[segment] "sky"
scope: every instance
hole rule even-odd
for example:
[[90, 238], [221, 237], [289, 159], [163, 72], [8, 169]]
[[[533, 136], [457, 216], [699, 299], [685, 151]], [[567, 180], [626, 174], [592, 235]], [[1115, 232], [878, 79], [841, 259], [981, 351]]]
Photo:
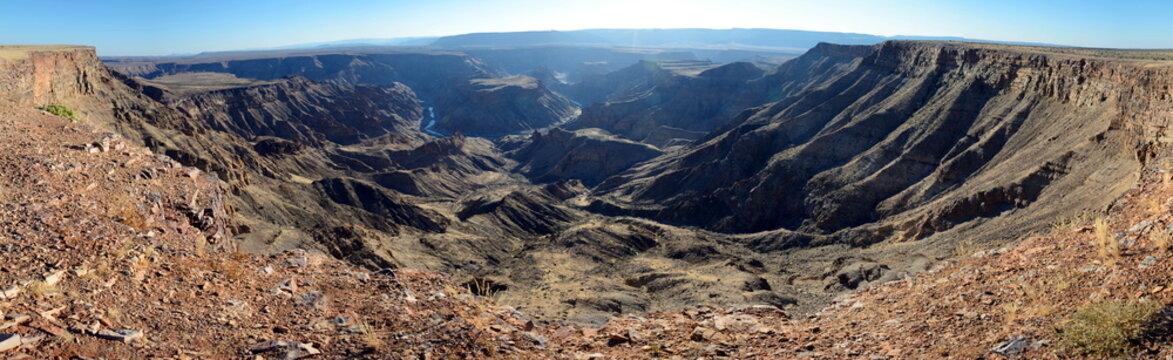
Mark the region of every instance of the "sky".
[[765, 28], [847, 32], [883, 35], [955, 36], [976, 39], [1117, 48], [1173, 48], [1173, 0], [1105, 0], [900, 0], [894, 1], [864, 0], [599, 0], [577, 1], [532, 0], [187, 0], [0, 0], [0, 44], [75, 44], [96, 46], [100, 55], [161, 55], [271, 47], [350, 39], [451, 35], [476, 32], [571, 30], [594, 28]]

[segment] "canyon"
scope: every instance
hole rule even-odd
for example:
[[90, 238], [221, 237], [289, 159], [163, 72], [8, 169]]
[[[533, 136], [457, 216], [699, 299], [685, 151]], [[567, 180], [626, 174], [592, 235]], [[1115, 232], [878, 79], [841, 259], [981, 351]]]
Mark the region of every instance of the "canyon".
[[[46, 203], [112, 238], [127, 238], [130, 253], [95, 247], [102, 260], [77, 257], [48, 267], [3, 265], [0, 287], [49, 270], [127, 263], [132, 279], [106, 291], [87, 283], [71, 291], [83, 297], [34, 295], [86, 320], [112, 317], [79, 310], [85, 302], [111, 305], [111, 293], [153, 298], [195, 275], [198, 290], [272, 309], [260, 316], [234, 307], [233, 317], [269, 324], [249, 331], [194, 310], [212, 300], [169, 295], [160, 301], [188, 314], [204, 314], [227, 334], [230, 348], [215, 349], [207, 335], [176, 339], [177, 325], [154, 322], [148, 309], [124, 323], [152, 330], [157, 355], [178, 348], [209, 348], [205, 356], [235, 356], [280, 328], [327, 336], [338, 331], [324, 318], [359, 327], [338, 342], [302, 336], [296, 343], [317, 346], [331, 357], [581, 357], [646, 358], [659, 356], [756, 358], [843, 357], [850, 351], [889, 358], [932, 357], [946, 348], [875, 336], [849, 338], [854, 326], [891, 332], [917, 316], [941, 315], [897, 298], [920, 299], [915, 288], [941, 292], [951, 284], [1010, 303], [1023, 296], [980, 284], [1031, 269], [1058, 281], [1083, 276], [1074, 289], [1084, 296], [1105, 289], [1134, 292], [1168, 303], [1169, 254], [1152, 251], [1156, 264], [1136, 267], [1155, 241], [1146, 229], [1170, 223], [1165, 208], [1173, 53], [914, 40], [848, 45], [820, 43], [778, 65], [653, 46], [620, 49], [572, 46], [545, 36], [537, 43], [476, 47], [477, 36], [445, 39], [433, 48], [351, 47], [215, 53], [179, 57], [99, 59], [89, 47], [0, 47], [0, 97], [8, 126], [42, 138], [5, 163], [52, 157], [57, 165], [83, 162], [82, 171], [48, 183], [98, 207], [118, 205], [118, 214], [61, 205], [33, 179], [49, 175], [29, 173], [5, 186], [37, 196], [9, 203]], [[1111, 215], [1111, 226], [1133, 240], [1116, 269], [1075, 273], [1083, 246], [1062, 241], [1090, 236], [1055, 224]], [[996, 321], [980, 318], [966, 334], [982, 341], [953, 350], [956, 356], [976, 355], [1006, 340]], [[1037, 322], [1020, 325], [1032, 339], [1054, 341], [1052, 316], [1040, 314]], [[82, 342], [50, 341], [33, 351], [96, 355]], [[195, 274], [136, 265], [140, 261], [194, 264]], [[53, 103], [76, 111], [76, 120], [61, 119], [34, 109]], [[1043, 346], [1030, 353], [1039, 358], [1062, 357], [1061, 349]], [[1059, 302], [1063, 292], [1042, 290], [1037, 302]], [[925, 325], [957, 334], [955, 319]], [[997, 307], [949, 302], [951, 311]], [[89, 182], [114, 197], [89, 196]], [[73, 134], [57, 142], [46, 126]], [[126, 150], [104, 151], [107, 138]], [[322, 293], [334, 307], [317, 308]], [[360, 326], [409, 330], [372, 332]], [[1149, 358], [1170, 355], [1159, 345]], [[1034, 252], [1016, 259], [1016, 248]]]

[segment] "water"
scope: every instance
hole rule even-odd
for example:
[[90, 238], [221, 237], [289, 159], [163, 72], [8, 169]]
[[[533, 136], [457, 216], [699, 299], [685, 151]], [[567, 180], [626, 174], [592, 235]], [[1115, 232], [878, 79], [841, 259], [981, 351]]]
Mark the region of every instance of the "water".
[[436, 131], [432, 130], [436, 122], [436, 117], [434, 107], [427, 107], [429, 120], [423, 129], [424, 132], [437, 137], [443, 137], [444, 135]]

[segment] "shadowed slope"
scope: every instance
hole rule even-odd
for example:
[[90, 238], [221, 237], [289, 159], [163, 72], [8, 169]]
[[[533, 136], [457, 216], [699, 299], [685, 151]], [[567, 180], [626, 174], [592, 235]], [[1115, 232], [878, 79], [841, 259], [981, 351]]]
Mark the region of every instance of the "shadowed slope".
[[[824, 44], [778, 69], [781, 74], [824, 74], [818, 77], [797, 77], [783, 86], [796, 94], [742, 116], [685, 152], [667, 156], [605, 182], [596, 191], [619, 206], [598, 202], [593, 207], [605, 212], [636, 214], [672, 223], [693, 224], [724, 232], [753, 232], [783, 228], [833, 236], [836, 241], [868, 243], [887, 238], [920, 238], [967, 223], [1005, 216], [1022, 232], [1041, 214], [1102, 206], [1119, 195], [1134, 178], [1140, 165], [1136, 154], [1141, 145], [1122, 128], [1134, 126], [1124, 107], [1151, 100], [1160, 90], [1145, 79], [1158, 79], [1164, 69], [1150, 69], [1122, 60], [1088, 60], [1057, 54], [1035, 54], [992, 46], [923, 42], [890, 42], [872, 47], [847, 47]], [[823, 65], [843, 55], [856, 57], [826, 69]], [[1139, 80], [1121, 81], [1121, 73]], [[983, 237], [994, 238], [1008, 235], [987, 233]]]

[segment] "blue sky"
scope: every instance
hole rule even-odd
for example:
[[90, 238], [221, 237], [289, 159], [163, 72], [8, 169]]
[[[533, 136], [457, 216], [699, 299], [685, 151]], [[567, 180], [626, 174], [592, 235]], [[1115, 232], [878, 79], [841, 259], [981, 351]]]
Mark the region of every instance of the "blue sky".
[[1115, 1], [986, 0], [982, 1], [924, 0], [881, 1], [849, 0], [601, 0], [579, 1], [526, 0], [317, 0], [203, 0], [199, 1], [63, 0], [0, 0], [0, 44], [80, 44], [97, 46], [101, 55], [153, 55], [268, 47], [347, 39], [445, 35], [489, 31], [568, 30], [591, 28], [769, 28], [853, 32], [886, 35], [957, 36], [980, 39], [1061, 44], [1092, 47], [1173, 48], [1173, 2], [1165, 0]]

